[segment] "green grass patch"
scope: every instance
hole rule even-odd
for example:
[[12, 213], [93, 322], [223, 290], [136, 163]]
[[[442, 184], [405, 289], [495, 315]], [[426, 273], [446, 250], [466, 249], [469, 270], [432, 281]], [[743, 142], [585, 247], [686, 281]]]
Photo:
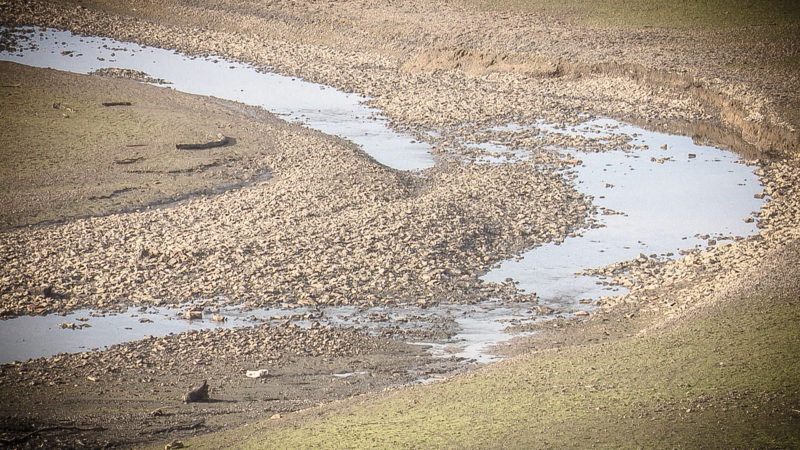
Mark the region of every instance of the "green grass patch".
[[800, 327], [796, 326], [800, 317], [797, 298], [776, 298], [765, 302], [745, 301], [722, 308], [702, 318], [654, 335], [537, 353], [447, 382], [354, 401], [332, 414], [324, 413], [312, 420], [265, 422], [243, 434], [241, 430], [205, 437], [192, 443], [192, 447], [298, 448], [497, 447], [629, 446], [649, 448], [677, 447], [800, 447], [800, 376]]

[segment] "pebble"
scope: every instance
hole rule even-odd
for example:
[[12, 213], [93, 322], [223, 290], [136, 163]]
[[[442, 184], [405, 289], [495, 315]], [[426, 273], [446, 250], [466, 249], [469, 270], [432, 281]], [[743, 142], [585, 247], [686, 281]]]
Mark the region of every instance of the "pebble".
[[260, 369], [258, 370], [249, 370], [245, 372], [246, 377], [251, 378], [263, 378], [269, 375], [269, 371], [266, 369]]

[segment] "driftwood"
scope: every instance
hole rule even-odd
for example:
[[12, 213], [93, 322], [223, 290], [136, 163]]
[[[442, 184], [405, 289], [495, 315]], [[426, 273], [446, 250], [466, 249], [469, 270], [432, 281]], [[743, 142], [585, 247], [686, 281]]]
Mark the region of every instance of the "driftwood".
[[101, 104], [106, 107], [121, 106], [132, 106], [131, 102], [124, 101], [126, 102], [105, 102]]
[[186, 394], [183, 399], [185, 403], [198, 402], [204, 402], [209, 401], [208, 386], [206, 380], [204, 380], [201, 386], [195, 389], [191, 390]]
[[228, 145], [231, 141], [230, 137], [222, 136], [220, 140], [216, 141], [212, 141], [204, 143], [192, 144], [176, 144], [176, 149], [183, 150], [195, 150], [208, 149]]
[[117, 159], [113, 161], [117, 164], [123, 165], [135, 163], [144, 159], [144, 157], [143, 156], [139, 156], [137, 157], [132, 157], [124, 159]]

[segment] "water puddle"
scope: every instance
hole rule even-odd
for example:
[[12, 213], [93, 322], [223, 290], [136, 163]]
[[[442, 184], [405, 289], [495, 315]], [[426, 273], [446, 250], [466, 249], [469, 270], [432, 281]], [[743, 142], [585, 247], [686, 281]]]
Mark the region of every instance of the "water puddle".
[[100, 350], [116, 344], [137, 340], [150, 336], [162, 336], [181, 333], [194, 329], [229, 328], [264, 324], [277, 325], [288, 321], [300, 327], [309, 327], [315, 321], [323, 325], [358, 328], [372, 335], [400, 336], [407, 342], [431, 347], [434, 354], [442, 356], [453, 356], [476, 362], [487, 363], [498, 359], [488, 351], [491, 346], [507, 341], [510, 336], [502, 330], [510, 323], [519, 324], [529, 323], [537, 319], [534, 304], [520, 302], [512, 304], [487, 303], [480, 305], [448, 305], [426, 308], [415, 307], [374, 307], [370, 308], [349, 306], [328, 307], [315, 310], [288, 307], [250, 310], [228, 307], [213, 311], [205, 310], [195, 319], [186, 319], [186, 311], [192, 310], [192, 304], [176, 308], [159, 307], [132, 309], [124, 312], [102, 313], [84, 310], [62, 315], [25, 316], [0, 322], [0, 363], [85, 351]]
[[621, 293], [620, 289], [603, 286], [597, 278], [574, 274], [585, 268], [596, 268], [619, 261], [634, 259], [640, 254], [666, 258], [679, 256], [680, 251], [709, 245], [709, 239], [720, 240], [755, 234], [757, 230], [754, 223], [745, 223], [744, 219], [759, 210], [763, 201], [753, 196], [763, 189], [752, 168], [739, 162], [737, 155], [711, 147], [695, 145], [690, 138], [654, 132], [600, 118], [566, 130], [552, 129], [562, 133], [574, 133], [589, 137], [602, 137], [603, 133], [626, 134], [634, 137], [631, 144], [648, 148], [635, 151], [582, 152], [573, 149], [569, 157], [583, 161], [575, 170], [577, 188], [585, 194], [594, 196], [594, 202], [601, 213], [598, 218], [603, 227], [585, 230], [580, 237], [569, 238], [559, 245], [545, 245], [527, 252], [518, 260], [506, 261], [485, 276], [484, 280], [498, 282], [510, 278], [519, 282], [518, 288], [537, 293], [540, 299], [558, 305], [580, 307], [578, 300]]
[[[688, 138], [656, 133], [601, 118], [570, 128], [541, 123], [536, 126], [544, 132], [577, 135], [598, 141], [625, 142], [642, 149], [600, 152], [560, 149], [567, 157], [583, 161], [571, 174], [578, 189], [594, 198], [603, 227], [583, 231], [583, 236], [569, 238], [559, 245], [543, 245], [490, 271], [483, 280], [500, 282], [509, 277], [518, 283], [518, 288], [538, 294], [540, 302], [569, 311], [590, 308], [580, 300], [619, 293], [600, 283], [599, 279], [574, 274], [585, 268], [594, 268], [643, 255], [665, 258], [676, 256], [683, 250], [710, 245], [713, 241], [755, 234], [755, 226], [742, 220], [760, 208], [762, 200], [753, 198], [761, 189], [757, 176], [733, 154], [710, 147], [697, 146]], [[511, 338], [504, 330], [510, 324], [526, 324], [539, 319], [535, 304], [490, 302], [479, 305], [443, 305], [425, 309], [414, 307], [338, 307], [312, 311], [302, 308], [279, 308], [251, 311], [230, 308], [205, 313], [201, 320], [185, 320], [184, 309], [154, 308], [102, 315], [85, 310], [63, 316], [23, 317], [0, 322], [0, 363], [101, 348], [150, 336], [162, 336], [198, 328], [248, 326], [289, 320], [300, 326], [310, 326], [312, 319], [331, 326], [354, 326], [378, 335], [388, 333], [413, 343], [429, 346], [436, 355], [460, 357], [484, 363], [497, 359], [490, 348]], [[0, 53], [0, 59], [85, 74], [102, 68], [123, 68], [146, 72], [150, 77], [168, 82], [171, 88], [195, 94], [209, 95], [262, 107], [287, 119], [356, 142], [379, 162], [398, 169], [417, 170], [433, 165], [429, 146], [393, 132], [378, 112], [363, 105], [364, 98], [293, 78], [261, 72], [251, 66], [210, 58], [191, 58], [168, 51], [100, 38], [77, 37], [68, 32], [37, 29], [20, 53]], [[495, 141], [471, 146], [488, 154], [477, 161], [496, 164], [523, 160], [536, 149], [511, 148]], [[525, 131], [521, 126], [510, 124], [487, 131], [504, 132]], [[209, 320], [212, 315], [223, 316], [225, 321]]]
[[221, 98], [261, 107], [291, 122], [299, 122], [308, 127], [349, 140], [359, 145], [379, 163], [401, 170], [417, 170], [431, 167], [433, 163], [430, 146], [415, 141], [412, 137], [395, 133], [378, 111], [362, 104], [367, 99], [359, 95], [345, 93], [330, 87], [272, 73], [266, 73], [246, 64], [226, 61], [219, 57], [193, 58], [170, 51], [106, 38], [78, 36], [66, 31], [36, 28], [27, 35], [31, 40], [19, 42], [23, 49], [14, 53], [0, 52], [0, 60], [11, 61], [32, 66], [86, 74], [106, 68], [129, 69], [144, 72], [157, 82], [167, 82], [170, 88], [187, 93]]

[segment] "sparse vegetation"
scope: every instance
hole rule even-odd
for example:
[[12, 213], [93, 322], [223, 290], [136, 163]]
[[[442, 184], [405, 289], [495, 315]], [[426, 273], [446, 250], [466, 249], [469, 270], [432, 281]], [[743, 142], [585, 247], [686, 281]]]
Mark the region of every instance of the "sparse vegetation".
[[[790, 293], [739, 298], [673, 328], [642, 337], [630, 337], [587, 345], [538, 351], [515, 360], [449, 382], [386, 394], [379, 398], [352, 401], [328, 411], [309, 412], [284, 425], [274, 421], [222, 435], [205, 437], [192, 443], [192, 448], [238, 445], [254, 448], [297, 448], [320, 447], [338, 448], [479, 447], [557, 448], [598, 446], [655, 448], [670, 447], [714, 447], [733, 448], [774, 447], [792, 448], [800, 445], [798, 401], [800, 397], [800, 358], [799, 299]], [[257, 430], [242, 442], [241, 434]]]

